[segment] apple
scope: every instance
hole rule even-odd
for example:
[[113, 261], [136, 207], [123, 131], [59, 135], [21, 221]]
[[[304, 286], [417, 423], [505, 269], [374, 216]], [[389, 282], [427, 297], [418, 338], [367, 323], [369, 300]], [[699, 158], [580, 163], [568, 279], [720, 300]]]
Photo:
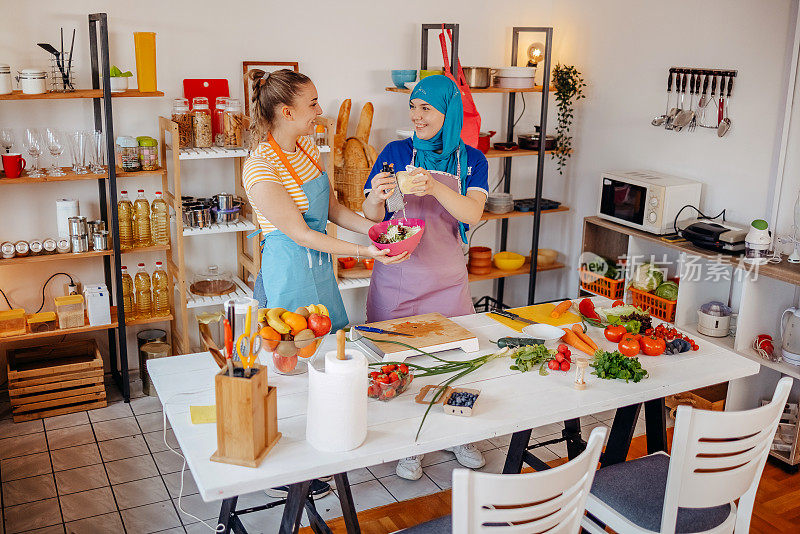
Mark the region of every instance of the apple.
[[332, 325], [330, 318], [320, 314], [313, 313], [309, 315], [307, 320], [308, 326], [313, 332], [315, 336], [319, 337], [327, 334], [330, 332]]
[[293, 371], [297, 365], [298, 359], [297, 355], [290, 357], [283, 357], [277, 354], [278, 353], [273, 353], [273, 363], [279, 372], [287, 373]]

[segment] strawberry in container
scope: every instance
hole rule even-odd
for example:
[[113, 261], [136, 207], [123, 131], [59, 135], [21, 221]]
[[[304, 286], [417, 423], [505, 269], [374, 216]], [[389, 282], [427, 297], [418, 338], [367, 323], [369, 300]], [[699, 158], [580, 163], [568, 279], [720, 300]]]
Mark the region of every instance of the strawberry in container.
[[369, 377], [368, 396], [382, 401], [388, 401], [407, 390], [413, 379], [413, 374], [406, 364], [385, 364], [381, 366], [379, 370], [370, 372]]

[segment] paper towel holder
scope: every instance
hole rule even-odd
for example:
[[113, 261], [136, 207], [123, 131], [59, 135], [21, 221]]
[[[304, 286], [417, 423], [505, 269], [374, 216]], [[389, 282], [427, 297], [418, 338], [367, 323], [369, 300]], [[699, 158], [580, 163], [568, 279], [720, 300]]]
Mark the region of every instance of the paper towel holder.
[[247, 378], [240, 376], [228, 376], [226, 367], [215, 376], [215, 387], [217, 422], [217, 449], [209, 460], [217, 462], [255, 468], [259, 465], [281, 437], [277, 423], [277, 387], [267, 385], [267, 367], [255, 363], [253, 369], [259, 370]]

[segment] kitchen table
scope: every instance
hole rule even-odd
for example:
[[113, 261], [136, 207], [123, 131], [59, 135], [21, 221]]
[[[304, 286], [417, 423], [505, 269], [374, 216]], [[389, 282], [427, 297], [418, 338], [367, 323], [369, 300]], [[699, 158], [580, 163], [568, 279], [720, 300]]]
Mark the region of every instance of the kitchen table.
[[[677, 355], [639, 356], [650, 377], [638, 383], [600, 379], [587, 372], [585, 390], [574, 389], [575, 372], [551, 371], [548, 376], [509, 370], [509, 358], [496, 359], [456, 383], [482, 391], [472, 417], [445, 415], [439, 407], [432, 409], [417, 441], [415, 435], [426, 407], [413, 401], [423, 385], [439, 383], [443, 377], [415, 378], [408, 391], [386, 403], [370, 399], [368, 407], [368, 435], [365, 442], [355, 450], [339, 453], [317, 451], [305, 439], [308, 375], [285, 376], [270, 372], [269, 384], [278, 387], [278, 418], [282, 437], [258, 468], [247, 468], [209, 461], [216, 448], [216, 424], [191, 424], [188, 406], [214, 404], [213, 376], [220, 370], [207, 352], [147, 361], [148, 371], [202, 498], [206, 501], [223, 499], [220, 519], [227, 531], [244, 532], [236, 507], [237, 496], [282, 485], [289, 485], [280, 533], [294, 532], [298, 527], [304, 507], [315, 532], [330, 532], [307, 496], [310, 480], [334, 474], [347, 530], [351, 533], [360, 532], [347, 478], [347, 471], [513, 433], [504, 472], [519, 472], [524, 461], [543, 468], [527, 449], [531, 428], [564, 421], [570, 457], [578, 453], [581, 447], [578, 417], [616, 408], [617, 412], [603, 460], [604, 465], [625, 460], [639, 408], [644, 404], [649, 451], [666, 448], [664, 397], [677, 393], [756, 374], [760, 365], [721, 347], [700, 341], [700, 350]], [[491, 340], [520, 334], [480, 313], [452, 319], [479, 337], [480, 351], [469, 355], [455, 350], [440, 354], [447, 359], [466, 359], [497, 350]], [[604, 339], [600, 329], [591, 328], [590, 333], [601, 348], [612, 350], [615, 346]], [[319, 361], [326, 351], [335, 349], [335, 338], [329, 335], [316, 357]], [[432, 363], [429, 357], [419, 356], [412, 361], [424, 365]], [[573, 359], [583, 354], [573, 349]]]

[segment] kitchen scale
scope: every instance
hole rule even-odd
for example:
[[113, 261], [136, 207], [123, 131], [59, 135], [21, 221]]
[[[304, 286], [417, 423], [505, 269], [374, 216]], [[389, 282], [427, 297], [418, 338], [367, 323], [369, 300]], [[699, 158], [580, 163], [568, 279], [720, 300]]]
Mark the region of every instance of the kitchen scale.
[[745, 251], [745, 237], [749, 231], [746, 227], [725, 221], [718, 222], [706, 219], [696, 219], [679, 231], [680, 235], [697, 247], [721, 252], [737, 254]]

